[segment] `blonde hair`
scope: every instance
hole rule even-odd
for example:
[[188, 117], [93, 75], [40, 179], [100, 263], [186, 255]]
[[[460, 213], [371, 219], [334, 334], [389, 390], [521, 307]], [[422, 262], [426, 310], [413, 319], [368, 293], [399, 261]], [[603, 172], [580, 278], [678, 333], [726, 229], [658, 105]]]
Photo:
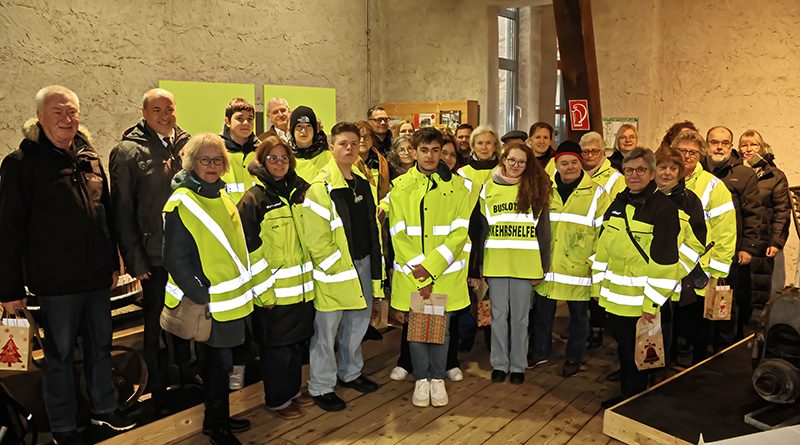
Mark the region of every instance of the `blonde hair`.
[[766, 143], [761, 135], [758, 131], [751, 129], [747, 129], [740, 137], [738, 146], [741, 146], [742, 139], [746, 138], [750, 138], [755, 140], [760, 146], [764, 153], [772, 153], [770, 145]]
[[637, 147], [639, 144], [639, 137], [637, 128], [631, 124], [622, 124], [619, 128], [615, 136], [614, 149], [619, 151], [619, 140], [625, 131], [629, 129], [633, 131], [636, 136], [637, 142]]
[[194, 171], [195, 164], [197, 160], [196, 155], [201, 148], [208, 147], [215, 148], [223, 158], [223, 171], [227, 172], [230, 165], [230, 156], [221, 137], [219, 135], [211, 133], [202, 133], [191, 138], [182, 151], [182, 168], [187, 172]]
[[670, 147], [677, 150], [679, 143], [684, 141], [692, 143], [697, 145], [698, 149], [701, 151], [701, 155], [705, 155], [707, 153], [708, 147], [706, 140], [696, 131], [689, 129], [682, 129], [677, 135], [671, 142]]

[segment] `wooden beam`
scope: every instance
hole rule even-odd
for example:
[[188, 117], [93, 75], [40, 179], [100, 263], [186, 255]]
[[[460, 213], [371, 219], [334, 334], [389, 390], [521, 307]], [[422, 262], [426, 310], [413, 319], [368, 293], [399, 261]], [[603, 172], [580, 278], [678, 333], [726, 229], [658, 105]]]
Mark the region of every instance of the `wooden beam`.
[[[588, 100], [590, 130], [602, 132], [602, 117], [597, 66], [593, 33], [591, 6], [591, 0], [553, 0], [555, 20], [560, 54], [560, 63], [566, 101], [583, 99]], [[566, 129], [566, 138], [577, 141], [585, 131], [572, 130], [569, 124]], [[567, 112], [569, 121], [571, 116]]]

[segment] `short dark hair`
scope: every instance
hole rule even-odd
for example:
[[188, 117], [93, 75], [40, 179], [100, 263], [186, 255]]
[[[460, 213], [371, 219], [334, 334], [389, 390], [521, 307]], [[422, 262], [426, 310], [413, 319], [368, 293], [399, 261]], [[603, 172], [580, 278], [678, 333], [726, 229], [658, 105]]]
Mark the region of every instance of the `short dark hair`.
[[544, 128], [548, 130], [550, 135], [550, 139], [553, 139], [554, 135], [554, 131], [553, 127], [549, 124], [545, 122], [540, 121], [533, 124], [530, 128], [528, 134], [528, 138], [533, 137], [534, 134], [537, 129]]
[[441, 132], [437, 129], [433, 127], [426, 127], [418, 130], [414, 133], [411, 139], [412, 145], [416, 149], [421, 143], [439, 142], [440, 146], [444, 146], [444, 138]]
[[696, 127], [694, 123], [688, 120], [683, 121], [675, 123], [667, 130], [659, 146], [659, 150], [664, 147], [670, 147], [673, 141], [678, 134], [684, 129], [690, 129], [699, 132], [698, 128]]
[[680, 152], [668, 146], [664, 146], [659, 148], [655, 153], [656, 163], [657, 166], [663, 163], [670, 163], [675, 164], [678, 168], [678, 174], [681, 179], [685, 176], [685, 166], [683, 158]]
[[655, 155], [652, 150], [648, 148], [640, 147], [636, 147], [627, 153], [624, 157], [622, 161], [623, 166], [628, 163], [636, 159], [642, 158], [645, 161], [652, 172], [655, 172], [656, 164], [656, 159]]
[[376, 106], [373, 106], [368, 109], [367, 118], [371, 118], [374, 112], [377, 111], [386, 111], [383, 107], [379, 105], [374, 105]]
[[226, 107], [225, 112], [225, 117], [229, 119], [237, 112], [248, 111], [255, 114], [255, 110], [253, 105], [250, 102], [243, 98], [239, 97], [231, 100]]
[[266, 166], [267, 161], [266, 158], [276, 147], [283, 146], [289, 159], [289, 170], [294, 171], [296, 167], [296, 160], [294, 153], [289, 145], [277, 136], [269, 136], [256, 148], [256, 158], [261, 165]]
[[356, 135], [357, 138], [360, 138], [360, 129], [356, 124], [352, 122], [343, 121], [334, 125], [331, 130], [331, 142], [333, 142], [334, 138], [338, 135], [346, 132], [350, 132]]
[[456, 129], [456, 134], [459, 130], [468, 129], [473, 132], [474, 128], [471, 124], [467, 123], [463, 123], [459, 125], [458, 125]]

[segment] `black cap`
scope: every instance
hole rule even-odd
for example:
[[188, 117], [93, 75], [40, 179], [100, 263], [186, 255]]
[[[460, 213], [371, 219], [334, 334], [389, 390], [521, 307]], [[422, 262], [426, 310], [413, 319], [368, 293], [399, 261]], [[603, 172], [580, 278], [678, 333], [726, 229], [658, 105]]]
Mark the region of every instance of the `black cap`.
[[314, 111], [310, 108], [306, 106], [299, 106], [292, 111], [290, 118], [290, 129], [291, 135], [294, 135], [294, 130], [298, 123], [306, 123], [311, 124], [315, 134], [317, 131], [318, 126], [317, 123], [317, 119]]
[[559, 145], [556, 151], [554, 156], [554, 160], [557, 160], [560, 156], [565, 155], [575, 155], [583, 164], [582, 151], [580, 145], [576, 142], [570, 140], [566, 140]]
[[517, 139], [517, 138], [522, 140], [525, 141], [528, 137], [527, 133], [524, 132], [519, 130], [512, 130], [504, 134], [501, 138], [501, 142], [505, 142], [510, 139]]

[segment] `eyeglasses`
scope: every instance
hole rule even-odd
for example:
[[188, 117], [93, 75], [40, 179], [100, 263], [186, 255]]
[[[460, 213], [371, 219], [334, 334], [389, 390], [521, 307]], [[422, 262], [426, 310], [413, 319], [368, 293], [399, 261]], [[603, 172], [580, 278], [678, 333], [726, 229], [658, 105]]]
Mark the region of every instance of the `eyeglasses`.
[[301, 126], [299, 125], [295, 127], [295, 131], [298, 131], [302, 133], [310, 131], [312, 131], [312, 127], [310, 126]]
[[739, 145], [739, 149], [749, 149], [754, 151], [758, 151], [761, 147], [759, 143], [754, 142], [750, 142], [752, 143], [744, 143]]
[[602, 151], [604, 150], [597, 149], [594, 149], [590, 150], [582, 150], [582, 155], [585, 156], [597, 156], [604, 152]]
[[201, 165], [205, 166], [209, 166], [213, 162], [214, 167], [215, 166], [222, 166], [224, 162], [224, 157], [211, 157], [203, 156], [205, 157], [196, 158], [200, 163]]
[[684, 157], [699, 158], [701, 152], [696, 150], [678, 149], [679, 153]]
[[623, 170], [623, 174], [626, 176], [631, 176], [635, 173], [638, 176], [642, 176], [649, 172], [649, 168], [647, 167], [640, 167], [636, 168], [624, 167]]
[[382, 123], [387, 123], [389, 122], [389, 118], [387, 117], [380, 117], [378, 118], [369, 118], [370, 122], [371, 121]]
[[526, 160], [519, 160], [512, 158], [506, 158], [506, 162], [512, 167], [517, 166], [524, 166], [528, 163], [527, 162]]
[[725, 140], [720, 141], [718, 140], [709, 140], [708, 142], [709, 146], [719, 146], [728, 147], [732, 145], [731, 141]]
[[401, 147], [397, 149], [398, 154], [399, 153], [411, 153], [415, 152], [415, 149], [411, 147]]
[[284, 163], [288, 163], [289, 161], [289, 157], [285, 155], [277, 156], [272, 155], [268, 155], [266, 158], [267, 162], [271, 164]]

